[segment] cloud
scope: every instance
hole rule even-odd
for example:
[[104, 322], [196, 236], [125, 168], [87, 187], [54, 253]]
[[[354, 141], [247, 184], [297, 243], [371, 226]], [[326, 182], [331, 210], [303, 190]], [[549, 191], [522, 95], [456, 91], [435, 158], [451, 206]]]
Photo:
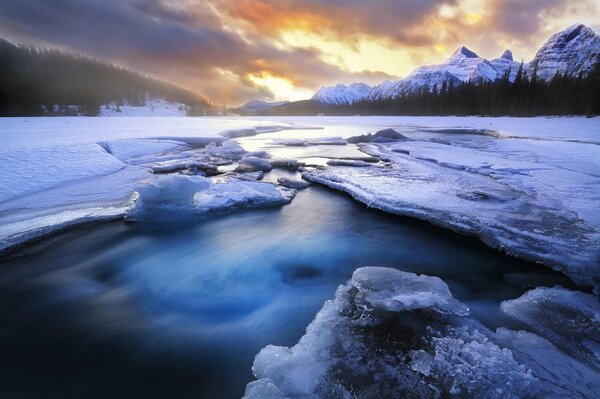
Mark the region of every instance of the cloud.
[[[261, 77], [284, 80], [298, 89], [313, 90], [324, 84], [336, 82], [366, 81], [372, 83], [392, 78], [422, 63], [440, 62], [458, 46], [464, 44], [488, 53], [498, 52], [505, 46], [517, 46], [515, 53], [530, 54], [545, 38], [550, 28], [563, 27], [584, 17], [598, 20], [597, 0], [376, 0], [372, 1], [350, 0], [117, 0], [1, 0], [0, 5], [0, 33], [12, 40], [54, 46], [89, 55], [168, 80], [201, 93], [218, 103], [236, 104], [249, 99], [277, 97], [276, 87], [267, 87], [258, 83]], [[291, 44], [286, 38], [290, 32], [310, 32], [312, 40]], [[374, 54], [382, 62], [355, 62]], [[373, 45], [367, 51], [364, 43]]]

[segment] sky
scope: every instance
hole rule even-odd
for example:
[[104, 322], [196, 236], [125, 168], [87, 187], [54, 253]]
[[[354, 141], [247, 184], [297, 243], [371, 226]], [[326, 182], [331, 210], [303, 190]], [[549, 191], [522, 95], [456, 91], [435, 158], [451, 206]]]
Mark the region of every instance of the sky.
[[0, 0], [0, 36], [15, 43], [54, 47], [83, 54], [174, 83], [203, 95], [216, 104], [232, 106], [252, 99], [273, 100], [297, 100], [309, 98], [320, 86], [358, 81], [374, 84], [403, 77], [417, 66], [444, 62], [459, 46], [464, 45], [485, 58], [496, 58], [506, 49], [511, 49], [516, 60], [530, 61], [539, 47], [553, 34], [575, 23], [584, 23], [600, 33], [600, 0], [252, 0]]

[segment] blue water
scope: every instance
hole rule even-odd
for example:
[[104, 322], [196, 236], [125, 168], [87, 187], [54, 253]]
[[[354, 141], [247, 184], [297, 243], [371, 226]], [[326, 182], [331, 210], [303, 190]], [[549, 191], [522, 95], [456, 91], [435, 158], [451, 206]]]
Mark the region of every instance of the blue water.
[[89, 398], [218, 398], [241, 397], [246, 383], [252, 379], [251, 366], [255, 354], [267, 344], [294, 345], [325, 300], [333, 297], [336, 287], [347, 280], [358, 266], [372, 265], [396, 267], [402, 270], [439, 276], [449, 284], [454, 295], [469, 305], [477, 317], [492, 327], [504, 321], [497, 307], [501, 300], [519, 296], [528, 284], [568, 284], [562, 277], [546, 269], [510, 258], [487, 248], [474, 239], [453, 234], [423, 223], [370, 210], [343, 195], [318, 186], [300, 192], [292, 203], [282, 207], [239, 213], [213, 219], [173, 225], [134, 224], [121, 222], [83, 228], [54, 237], [1, 260], [0, 287], [0, 397]]

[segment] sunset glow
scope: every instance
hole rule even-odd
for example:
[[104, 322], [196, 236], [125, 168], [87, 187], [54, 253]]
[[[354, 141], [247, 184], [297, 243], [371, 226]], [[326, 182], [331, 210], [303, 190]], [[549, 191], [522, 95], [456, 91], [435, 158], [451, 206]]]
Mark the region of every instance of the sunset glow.
[[[14, 41], [57, 47], [104, 59], [192, 89], [218, 103], [237, 104], [250, 99], [299, 99], [307, 97], [322, 85], [360, 81], [372, 84], [405, 76], [417, 66], [442, 62], [459, 46], [464, 45], [486, 58], [496, 58], [506, 47], [512, 49], [516, 59], [531, 60], [535, 51], [550, 34], [578, 21], [598, 29], [600, 18], [600, 0], [536, 0], [527, 2], [512, 0], [450, 0], [357, 2], [341, 0], [330, 1], [260, 0], [157, 0], [146, 2], [131, 0], [116, 3], [59, 1], [39, 3], [32, 0], [13, 0], [0, 3], [0, 34]], [[81, 30], [87, 23], [93, 14], [95, 30]], [[53, 8], [61, 9], [61, 13], [52, 12]], [[18, 11], [27, 8], [27, 14]]]

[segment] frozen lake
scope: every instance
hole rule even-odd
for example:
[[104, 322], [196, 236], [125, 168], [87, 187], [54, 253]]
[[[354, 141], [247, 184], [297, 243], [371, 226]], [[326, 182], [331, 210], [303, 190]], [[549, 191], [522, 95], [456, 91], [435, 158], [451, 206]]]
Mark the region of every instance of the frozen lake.
[[[502, 301], [518, 298], [530, 288], [560, 286], [597, 294], [600, 284], [600, 131], [597, 118], [405, 118], [401, 117], [299, 118], [156, 118], [0, 118], [0, 250], [7, 250], [0, 259], [0, 350], [5, 360], [0, 367], [0, 396], [39, 396], [51, 392], [57, 397], [240, 397], [253, 377], [251, 368], [255, 355], [266, 345], [294, 346], [322, 306], [359, 266], [381, 266], [442, 278], [454, 297], [470, 308], [470, 317], [492, 331], [498, 327], [519, 330], [527, 326], [501, 310]], [[396, 142], [347, 144], [346, 139], [391, 127], [404, 137]], [[309, 180], [315, 184], [297, 192], [282, 187], [277, 179]], [[261, 172], [251, 169], [294, 160], [307, 167], [277, 166], [256, 181]], [[557, 380], [567, 388], [582, 382]]]

